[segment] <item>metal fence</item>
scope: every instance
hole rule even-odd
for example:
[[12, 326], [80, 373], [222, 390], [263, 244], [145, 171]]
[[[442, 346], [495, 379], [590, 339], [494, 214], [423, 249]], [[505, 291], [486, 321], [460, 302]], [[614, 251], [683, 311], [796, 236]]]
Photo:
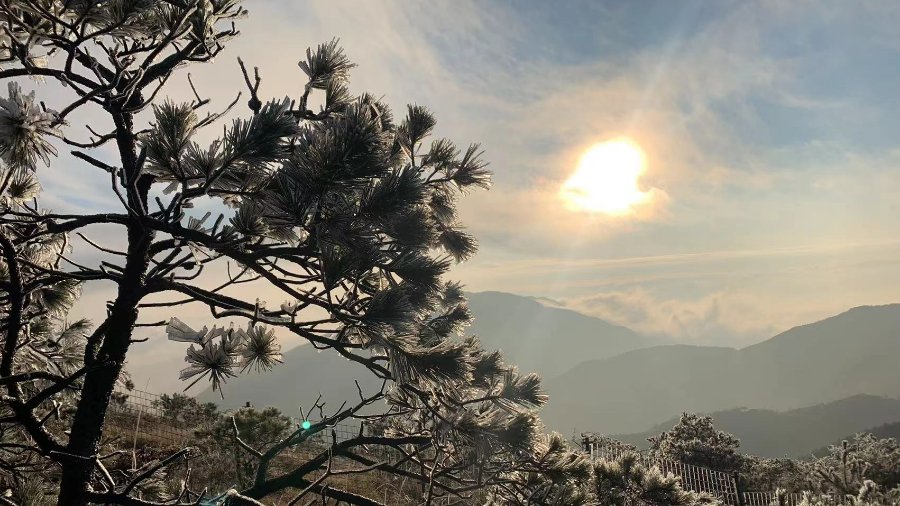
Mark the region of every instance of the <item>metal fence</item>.
[[680, 462], [668, 460], [658, 460], [652, 463], [664, 474], [669, 474], [680, 477], [682, 486], [686, 489], [698, 492], [704, 492], [720, 500], [726, 504], [740, 504], [738, 494], [737, 478], [730, 474]]
[[[664, 475], [668, 474], [679, 477], [683, 488], [693, 491], [706, 493], [729, 505], [741, 505], [737, 480], [736, 476], [731, 474], [681, 462], [663, 459], [652, 459], [644, 454], [639, 454], [641, 462], [647, 467], [658, 469]], [[610, 461], [616, 460], [625, 454], [630, 452], [620, 449], [612, 449], [589, 443], [588, 451], [592, 459], [600, 459]]]
[[123, 432], [131, 434], [135, 441], [139, 438], [165, 442], [174, 445], [183, 445], [192, 437], [193, 431], [189, 428], [181, 426], [168, 419], [160, 401], [161, 396], [156, 394], [139, 390], [118, 390], [114, 393], [107, 416], [107, 422]]
[[[186, 443], [194, 434], [194, 428], [181, 425], [177, 421], [171, 420], [163, 407], [162, 396], [157, 394], [139, 390], [115, 390], [107, 417], [108, 423], [136, 438], [151, 439], [177, 445]], [[330, 426], [310, 436], [304, 444], [329, 446], [333, 441], [340, 443], [356, 437], [359, 433], [360, 425], [342, 422]], [[304, 420], [291, 417], [293, 429], [300, 427]]]
[[[683, 488], [691, 491], [708, 493], [726, 505], [731, 506], [798, 506], [803, 502], [804, 494], [795, 492], [757, 491], [742, 491], [739, 485], [741, 479], [737, 473], [731, 474], [703, 467], [665, 459], [652, 459], [645, 453], [638, 453], [641, 462], [648, 467], [655, 467], [662, 473], [679, 477]], [[592, 459], [600, 459], [608, 461], [614, 461], [634, 451], [621, 448], [613, 448], [586, 442], [586, 450]], [[840, 502], [838, 497], [816, 497], [831, 506], [837, 506]]]
[[[804, 501], [804, 493], [783, 493], [779, 494], [775, 492], [746, 491], [742, 493], [743, 503], [744, 506], [798, 506]], [[840, 497], [830, 496], [816, 496], [816, 500], [815, 504], [823, 504], [831, 506], [838, 506], [841, 502]]]
[[143, 391], [134, 389], [130, 390], [115, 389], [110, 407], [118, 412], [135, 413], [140, 412], [149, 416], [160, 418], [165, 418], [165, 413], [162, 404], [162, 396], [158, 394]]
[[[355, 438], [359, 435], [360, 425], [346, 422], [341, 422], [326, 427], [308, 438], [307, 441], [311, 443], [323, 445], [330, 445], [332, 442], [339, 443]], [[292, 427], [297, 428], [302, 424], [303, 420], [292, 418]]]
[[803, 493], [795, 493], [781, 494], [779, 499], [779, 495], [775, 492], [751, 492], [749, 491], [742, 494], [745, 506], [768, 506], [773, 505], [792, 506], [796, 506], [802, 502], [803, 498]]

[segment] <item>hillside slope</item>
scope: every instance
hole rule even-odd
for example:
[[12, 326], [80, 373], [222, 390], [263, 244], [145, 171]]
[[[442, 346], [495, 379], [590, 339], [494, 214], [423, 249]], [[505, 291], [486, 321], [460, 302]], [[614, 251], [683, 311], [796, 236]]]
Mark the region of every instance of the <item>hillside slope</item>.
[[677, 346], [654, 347], [632, 351], [612, 358], [585, 362], [566, 373], [545, 383], [551, 399], [543, 417], [550, 427], [567, 432], [588, 430], [609, 433], [626, 433], [642, 431], [683, 411], [711, 412], [744, 406], [780, 410], [830, 402], [859, 394], [900, 398], [900, 304], [872, 307], [860, 307], [815, 323], [794, 328], [756, 345], [741, 349]]
[[[852, 434], [880, 425], [885, 428], [890, 427], [889, 422], [900, 422], [900, 400], [866, 395], [859, 395], [833, 402], [786, 411], [742, 408], [709, 413], [717, 428], [732, 433], [741, 440], [741, 452], [764, 457], [808, 457], [819, 448]], [[672, 418], [642, 433], [612, 436], [618, 439], [632, 443], [641, 448], [647, 448], [647, 438], [671, 429], [678, 422], [678, 418]]]

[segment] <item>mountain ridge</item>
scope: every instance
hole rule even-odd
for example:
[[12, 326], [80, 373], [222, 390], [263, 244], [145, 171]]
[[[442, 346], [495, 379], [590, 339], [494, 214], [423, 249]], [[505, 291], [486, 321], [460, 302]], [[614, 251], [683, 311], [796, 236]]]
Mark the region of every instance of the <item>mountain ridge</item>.
[[[789, 457], [802, 458], [811, 456], [824, 446], [854, 433], [877, 430], [880, 426], [888, 430], [894, 425], [900, 425], [900, 399], [896, 399], [861, 394], [829, 403], [822, 403], [785, 411], [746, 408], [744, 407], [704, 414], [712, 417], [716, 428], [733, 434], [741, 440], [741, 452], [769, 458]], [[678, 418], [672, 418], [640, 433], [615, 435], [610, 437], [634, 444], [640, 448], [648, 447], [647, 438], [670, 429], [678, 422]]]
[[[523, 372], [537, 372], [546, 378], [562, 374], [579, 361], [605, 358], [629, 351], [661, 343], [658, 339], [646, 337], [628, 328], [566, 308], [548, 306], [531, 297], [526, 297], [499, 291], [467, 293], [468, 302], [475, 316], [472, 326], [465, 333], [477, 335], [486, 348], [501, 350], [506, 363], [517, 366]], [[515, 334], [516, 343], [509, 340], [510, 334]]]
[[550, 427], [616, 433], [640, 432], [683, 411], [710, 412], [745, 406], [782, 410], [833, 401], [859, 394], [900, 397], [900, 303], [879, 306], [860, 306], [822, 320], [790, 329], [762, 342], [741, 349], [681, 346], [673, 347], [648, 347], [601, 360], [583, 362], [569, 371], [544, 383], [551, 398], [543, 417]]
[[[860, 393], [900, 398], [900, 304], [856, 307], [819, 321], [791, 328], [764, 341], [740, 349], [686, 344], [664, 344], [623, 327], [565, 308], [547, 306], [534, 298], [493, 291], [468, 294], [475, 321], [465, 334], [478, 336], [486, 349], [501, 349], [507, 364], [518, 366], [521, 372], [539, 372], [551, 401], [542, 411], [542, 418], [551, 429], [629, 434], [641, 432], [684, 411], [716, 412], [744, 406], [779, 411], [837, 401]], [[225, 384], [225, 401], [208, 390], [197, 396], [231, 409], [249, 401], [257, 405], [275, 405], [291, 416], [300, 406], [313, 402], [320, 392], [330, 407], [359, 397], [353, 379], [358, 379], [365, 393], [380, 387], [380, 382], [359, 365], [328, 351], [320, 353], [306, 344], [285, 353], [285, 362], [266, 374], [237, 377]]]

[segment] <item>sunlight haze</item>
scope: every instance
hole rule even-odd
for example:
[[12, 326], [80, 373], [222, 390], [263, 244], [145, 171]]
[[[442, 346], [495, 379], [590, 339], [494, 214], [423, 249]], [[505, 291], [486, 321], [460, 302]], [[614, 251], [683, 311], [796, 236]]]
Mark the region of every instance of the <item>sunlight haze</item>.
[[640, 146], [627, 139], [617, 139], [599, 143], [591, 147], [582, 155], [572, 176], [563, 185], [561, 195], [572, 209], [615, 215], [628, 214], [634, 207], [647, 201], [650, 197], [647, 192], [642, 192], [638, 186], [638, 181], [645, 168], [645, 155]]
[[535, 506], [900, 506], [900, 2], [823, 0], [1, 0], [0, 10], [0, 504], [18, 506], [162, 505]]
[[[509, 2], [275, 2], [248, 2], [251, 14], [241, 25], [244, 33], [266, 33], [265, 42], [255, 35], [235, 39], [215, 61], [193, 76], [195, 83], [218, 102], [227, 103], [240, 91], [236, 56], [259, 67], [267, 96], [283, 96], [296, 90], [299, 69], [282, 63], [298, 61], [307, 47], [337, 36], [357, 67], [352, 70], [354, 91], [371, 90], [398, 110], [407, 103], [427, 104], [437, 115], [436, 132], [463, 142], [479, 141], [494, 173], [492, 190], [468, 195], [459, 206], [462, 220], [481, 243], [479, 254], [450, 273], [472, 291], [495, 290], [552, 298], [581, 312], [684, 342], [730, 345], [752, 344], [786, 329], [860, 305], [900, 302], [900, 224], [896, 190], [900, 185], [900, 154], [894, 142], [900, 132], [898, 116], [882, 105], [893, 102], [900, 67], [890, 63], [900, 58], [900, 9], [890, 3], [868, 3], [858, 8], [844, 2], [826, 2], [813, 10], [800, 3], [683, 1], [530, 3], [528, 10]], [[560, 193], [592, 146], [624, 135], [646, 152], [646, 169], [633, 186], [613, 196], [641, 201], [624, 214], [576, 211]], [[93, 170], [74, 163], [49, 168], [58, 178], [41, 180], [48, 191], [63, 185], [75, 189], [57, 209], [112, 206], [94, 190], [104, 181]], [[147, 343], [133, 360], [136, 370], [162, 359], [179, 361], [183, 351], [166, 343]], [[603, 195], [605, 184], [579, 190], [579, 195]], [[190, 97], [184, 79], [172, 83]]]

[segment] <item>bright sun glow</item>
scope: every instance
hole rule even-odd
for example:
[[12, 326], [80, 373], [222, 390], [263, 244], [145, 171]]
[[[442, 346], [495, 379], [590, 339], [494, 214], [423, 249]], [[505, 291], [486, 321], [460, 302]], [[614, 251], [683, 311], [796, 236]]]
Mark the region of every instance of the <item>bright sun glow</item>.
[[580, 210], [616, 215], [626, 214], [632, 211], [633, 207], [648, 200], [651, 194], [642, 191], [638, 188], [638, 179], [645, 169], [645, 155], [637, 144], [627, 139], [617, 139], [594, 145], [582, 155], [574, 173], [562, 186], [561, 195], [570, 207]]

